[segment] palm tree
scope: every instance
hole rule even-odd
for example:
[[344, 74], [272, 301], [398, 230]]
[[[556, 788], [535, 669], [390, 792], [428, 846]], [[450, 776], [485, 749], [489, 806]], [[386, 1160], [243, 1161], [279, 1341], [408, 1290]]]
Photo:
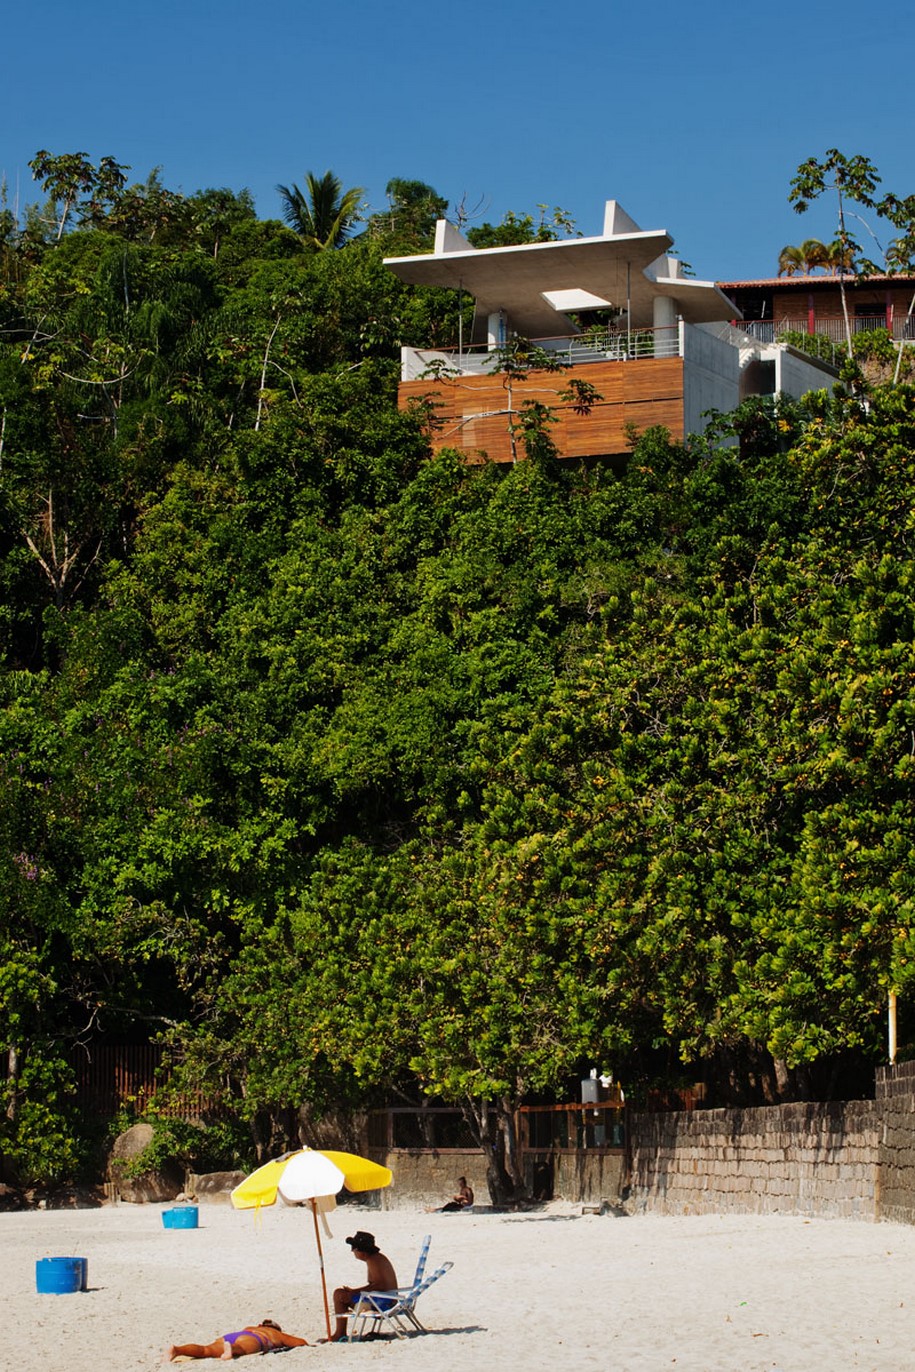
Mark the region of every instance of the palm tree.
[[820, 240], [811, 238], [801, 243], [801, 251], [803, 255], [806, 273], [810, 274], [817, 268], [824, 268], [828, 267], [829, 249]]
[[802, 272], [805, 266], [801, 248], [787, 244], [780, 252], [778, 260], [778, 276], [791, 276]]
[[387, 233], [389, 237], [398, 240], [404, 247], [414, 251], [433, 237], [437, 220], [445, 215], [449, 203], [428, 184], [418, 180], [399, 178], [393, 178], [387, 183], [386, 192], [390, 207], [388, 212], [374, 216], [369, 227]]
[[824, 264], [833, 275], [848, 274], [853, 272], [855, 263], [854, 256], [854, 250], [840, 239], [837, 239], [826, 248], [826, 257]]
[[832, 266], [831, 248], [827, 248], [819, 239], [807, 239], [799, 247], [789, 245], [783, 248], [779, 256], [778, 275], [793, 275], [799, 273], [808, 275], [820, 267], [825, 269]]
[[287, 225], [315, 249], [320, 250], [330, 247], [340, 247], [345, 241], [358, 214], [363, 189], [357, 186], [344, 192], [340, 180], [329, 170], [320, 178], [316, 178], [310, 170], [305, 177], [306, 193], [294, 184], [290, 188], [279, 184], [277, 188], [283, 202], [282, 214]]

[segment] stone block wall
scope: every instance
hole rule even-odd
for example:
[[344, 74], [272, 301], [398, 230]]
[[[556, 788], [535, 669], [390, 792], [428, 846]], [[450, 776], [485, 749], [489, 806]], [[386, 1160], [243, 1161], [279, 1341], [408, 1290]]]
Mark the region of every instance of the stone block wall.
[[629, 1205], [663, 1213], [752, 1212], [874, 1218], [877, 1188], [879, 1109], [875, 1101], [822, 1104], [801, 1103], [747, 1110], [727, 1109], [632, 1116], [630, 1123], [631, 1155]]
[[877, 1218], [915, 1224], [915, 1061], [877, 1069], [876, 1078], [876, 1101], [881, 1115], [877, 1149]]
[[[623, 1200], [629, 1209], [668, 1213], [775, 1213], [915, 1222], [915, 1065], [914, 1061], [876, 1069], [875, 1100], [823, 1103], [795, 1103], [759, 1108], [630, 1113], [627, 1124], [628, 1152], [597, 1150], [527, 1156], [524, 1166], [533, 1194], [540, 1194], [536, 1169], [546, 1167], [553, 1198], [588, 1204]], [[377, 1156], [394, 1170], [396, 1184], [378, 1195], [383, 1209], [438, 1204], [454, 1192], [457, 1175], [466, 1174], [480, 1204], [489, 1204], [484, 1158], [478, 1150], [416, 1151], [401, 1149]]]

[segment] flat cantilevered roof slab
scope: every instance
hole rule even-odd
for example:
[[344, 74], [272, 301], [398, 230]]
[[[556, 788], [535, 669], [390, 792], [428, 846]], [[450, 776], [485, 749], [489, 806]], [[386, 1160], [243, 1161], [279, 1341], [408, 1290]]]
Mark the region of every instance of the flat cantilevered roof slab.
[[[673, 241], [665, 231], [638, 233], [610, 239], [602, 237], [558, 240], [552, 242], [385, 259], [386, 265], [409, 284], [461, 288], [475, 299], [478, 318], [503, 310], [516, 331], [529, 337], [548, 337], [572, 328], [543, 298], [543, 292], [582, 289], [622, 307], [627, 303], [627, 286], [631, 286], [634, 317], [636, 312], [636, 289], [644, 280], [644, 270], [670, 247]], [[649, 321], [651, 316], [651, 295], [645, 299]]]
[[678, 312], [690, 323], [734, 318], [735, 307], [713, 284], [679, 277], [656, 278], [651, 266], [666, 265], [665, 255], [674, 242], [666, 230], [643, 231], [613, 202], [608, 202], [605, 222], [610, 231], [600, 236], [474, 250], [450, 224], [439, 221], [435, 253], [385, 259], [386, 265], [408, 284], [463, 289], [476, 300], [475, 339], [486, 338], [486, 317], [503, 311], [514, 331], [535, 339], [578, 330], [543, 297], [557, 292], [584, 291], [624, 310], [628, 304], [632, 326], [652, 324], [656, 297], [674, 296]]
[[743, 318], [742, 313], [715, 283], [684, 277], [659, 277], [653, 283], [655, 296], [666, 296], [673, 299], [678, 313], [690, 324], [723, 322]]

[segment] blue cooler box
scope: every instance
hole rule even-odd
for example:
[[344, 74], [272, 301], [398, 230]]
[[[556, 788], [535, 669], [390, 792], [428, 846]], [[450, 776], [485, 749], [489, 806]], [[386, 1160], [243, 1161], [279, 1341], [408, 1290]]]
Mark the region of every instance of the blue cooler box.
[[175, 1206], [162, 1212], [162, 1221], [165, 1228], [172, 1229], [196, 1229], [198, 1225], [198, 1208], [194, 1206]]
[[36, 1260], [36, 1285], [38, 1294], [67, 1294], [86, 1290], [88, 1278], [88, 1259], [81, 1257], [60, 1256]]

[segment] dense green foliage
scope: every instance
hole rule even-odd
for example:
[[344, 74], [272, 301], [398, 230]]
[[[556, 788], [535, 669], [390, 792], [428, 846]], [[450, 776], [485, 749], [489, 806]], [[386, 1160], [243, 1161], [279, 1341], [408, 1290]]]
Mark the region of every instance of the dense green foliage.
[[903, 386], [791, 404], [753, 402], [686, 447], [648, 431], [625, 470], [559, 464], [542, 422], [526, 429], [527, 460], [503, 470], [430, 455], [419, 419], [396, 410], [397, 345], [454, 340], [457, 303], [451, 293], [410, 291], [381, 265], [384, 252], [423, 242], [442, 203], [424, 182], [392, 181], [390, 211], [338, 250], [318, 251], [278, 223], [257, 221], [246, 196], [210, 190], [184, 201], [151, 182], [91, 201], [93, 168], [69, 198], [62, 182], [44, 234], [7, 225], [0, 285], [0, 915], [0, 1149], [7, 1170], [41, 1178], [71, 1175], [86, 1152], [86, 1129], [71, 1107], [75, 1045], [161, 1039], [175, 1058], [174, 1086], [200, 1086], [233, 1107], [262, 1148], [282, 1144], [301, 1103], [318, 1112], [425, 1094], [466, 1106], [486, 1142], [485, 1099], [504, 1123], [522, 1096], [565, 1092], [587, 1065], [611, 1066], [635, 1092], [679, 1072], [706, 1079], [714, 1098], [757, 1100], [817, 1088], [817, 1071], [879, 1056], [886, 991], [897, 990], [904, 1010], [915, 967], [915, 654], [912, 544], [915, 393]]

